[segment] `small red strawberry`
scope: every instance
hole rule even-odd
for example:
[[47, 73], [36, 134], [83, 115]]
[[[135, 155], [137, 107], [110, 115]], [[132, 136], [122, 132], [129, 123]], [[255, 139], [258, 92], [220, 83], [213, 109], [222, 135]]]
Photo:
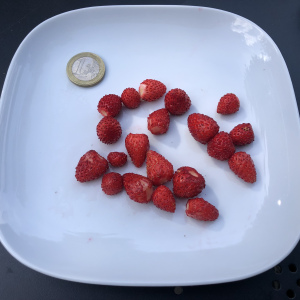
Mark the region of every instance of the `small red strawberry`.
[[204, 177], [193, 168], [189, 167], [180, 167], [175, 173], [173, 177], [173, 192], [175, 196], [182, 198], [188, 198], [197, 196], [205, 187], [205, 181]]
[[123, 92], [121, 96], [122, 101], [125, 106], [130, 109], [134, 109], [140, 106], [141, 100], [140, 94], [133, 88], [126, 88]]
[[138, 168], [142, 166], [146, 158], [146, 154], [149, 149], [150, 146], [148, 136], [145, 134], [135, 134], [129, 133], [131, 134], [128, 134], [125, 140], [125, 146], [129, 155], [131, 158], [133, 164]]
[[98, 123], [97, 128], [97, 134], [100, 141], [106, 144], [112, 144], [117, 142], [121, 136], [122, 132], [122, 130], [119, 122], [115, 119], [111, 117], [105, 117]]
[[126, 164], [127, 160], [127, 155], [123, 152], [110, 152], [107, 157], [108, 162], [114, 167], [121, 167]]
[[221, 131], [221, 132], [214, 136], [208, 143], [207, 148], [208, 155], [214, 158], [222, 161], [227, 160], [235, 153], [235, 148], [233, 143], [228, 133]]
[[146, 79], [140, 84], [139, 88], [139, 92], [141, 99], [143, 99], [145, 101], [151, 102], [156, 100], [160, 98], [165, 94], [166, 90], [166, 86], [162, 83], [159, 81], [151, 79]]
[[191, 105], [191, 101], [189, 97], [186, 93], [186, 92], [180, 89], [176, 88], [171, 90], [166, 94], [165, 99], [165, 106], [168, 111], [173, 115], [181, 115], [188, 111]]
[[194, 113], [188, 116], [188, 127], [191, 134], [194, 138], [197, 141], [203, 144], [207, 144], [209, 140], [213, 138], [219, 131], [219, 127], [216, 121], [208, 116], [207, 116], [203, 114], [196, 113]]
[[80, 158], [79, 162], [76, 168], [76, 172], [75, 176], [78, 181], [81, 182], [85, 182], [93, 180], [98, 178], [104, 174], [108, 168], [108, 162], [94, 150], [90, 150]]
[[238, 152], [234, 154], [233, 154], [231, 158], [228, 161], [229, 166], [232, 171], [239, 177], [245, 181], [245, 182], [252, 183], [256, 182], [256, 171], [254, 163], [250, 155], [244, 152]]
[[101, 98], [98, 104], [98, 109], [99, 113], [103, 115], [105, 117], [107, 116], [114, 117], [118, 115], [122, 107], [121, 99], [119, 96], [112, 94], [108, 94], [110, 95], [105, 95], [105, 96]]
[[147, 120], [148, 122], [148, 129], [152, 134], [157, 135], [163, 134], [167, 132], [169, 128], [170, 121], [170, 117], [168, 112], [167, 109], [163, 108], [153, 112], [149, 115]]
[[147, 160], [146, 164], [147, 168], [147, 176], [152, 182], [155, 186], [161, 185], [171, 180], [173, 176], [174, 173], [173, 166], [170, 162], [161, 155], [155, 151], [149, 150], [147, 153]]
[[232, 129], [230, 133], [229, 133], [234, 145], [242, 146], [248, 144], [252, 143], [254, 140], [254, 133], [252, 127], [250, 123], [244, 123], [236, 126]]
[[132, 200], [139, 203], [147, 203], [151, 201], [151, 197], [153, 192], [153, 187], [152, 183], [148, 178], [141, 175], [136, 174], [132, 173], [127, 173], [123, 175], [123, 182], [126, 192], [131, 200]]
[[152, 196], [152, 200], [155, 206], [162, 210], [169, 212], [174, 213], [176, 208], [176, 204], [175, 199], [172, 193], [169, 188], [163, 185], [161, 185], [153, 192]]
[[123, 180], [122, 176], [118, 173], [114, 172], [110, 172], [110, 173], [104, 175], [102, 179], [101, 187], [104, 193], [108, 195], [114, 195], [121, 192], [123, 188]]
[[186, 207], [186, 215], [197, 220], [204, 221], [213, 221], [215, 220], [219, 217], [219, 213], [215, 206], [214, 206], [206, 201], [202, 198], [196, 198], [188, 200]]
[[217, 107], [217, 113], [225, 115], [232, 114], [238, 111], [240, 107], [240, 102], [238, 98], [235, 94], [230, 93], [225, 95], [220, 99], [220, 100]]

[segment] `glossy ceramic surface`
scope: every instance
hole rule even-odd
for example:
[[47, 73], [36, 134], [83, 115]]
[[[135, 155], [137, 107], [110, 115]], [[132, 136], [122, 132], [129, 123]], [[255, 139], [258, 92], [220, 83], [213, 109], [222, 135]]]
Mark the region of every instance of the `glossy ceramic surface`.
[[[92, 8], [72, 11], [47, 20], [32, 31], [21, 44], [12, 61], [6, 78], [1, 98], [0, 123], [0, 240], [11, 254], [24, 264], [45, 274], [74, 281], [103, 284], [148, 286], [191, 285], [225, 282], [245, 278], [269, 269], [289, 254], [299, 240], [300, 226], [300, 184], [300, 162], [299, 157], [300, 141], [298, 111], [291, 81], [285, 62], [276, 45], [266, 33], [252, 22], [234, 14], [210, 8], [170, 6], [123, 6]], [[210, 224], [185, 217], [185, 200], [178, 200], [175, 214], [160, 211], [153, 204], [141, 205], [130, 200], [124, 192], [112, 197], [106, 196], [100, 189], [101, 179], [83, 184], [74, 180], [75, 168], [81, 156], [92, 148], [105, 157], [112, 151], [125, 151], [124, 139], [130, 133], [148, 133], [152, 149], [167, 157], [176, 169], [182, 166], [192, 166], [204, 175], [207, 185], [201, 196], [219, 209], [220, 218]], [[115, 145], [104, 145], [97, 139], [96, 126], [101, 118], [97, 110], [98, 101], [105, 94], [114, 93], [120, 95], [126, 87], [137, 87], [146, 78], [157, 79], [166, 84], [168, 90], [175, 88], [185, 89], [192, 101], [192, 106], [188, 113], [178, 117], [172, 116], [168, 134], [154, 137], [147, 129], [146, 118], [151, 112], [164, 106], [163, 99], [150, 103], [143, 102], [140, 108], [133, 110], [123, 109], [118, 118], [124, 131], [121, 138]], [[254, 185], [245, 183], [231, 172], [226, 162], [217, 161], [207, 155], [206, 148], [191, 137], [187, 127], [187, 116], [194, 112], [200, 112], [213, 117], [224, 131], [229, 131], [238, 123], [251, 122], [255, 133], [255, 141], [251, 145], [237, 148], [251, 154], [257, 168], [258, 180]], [[73, 55], [87, 51], [102, 57], [106, 66], [106, 76], [99, 85], [89, 88], [79, 87], [70, 82], [66, 74], [66, 64]], [[216, 108], [219, 98], [230, 91], [240, 97], [241, 109], [237, 114], [229, 116], [217, 115]], [[132, 172], [146, 175], [145, 165], [138, 170], [129, 161], [125, 167], [110, 169], [119, 173]]]

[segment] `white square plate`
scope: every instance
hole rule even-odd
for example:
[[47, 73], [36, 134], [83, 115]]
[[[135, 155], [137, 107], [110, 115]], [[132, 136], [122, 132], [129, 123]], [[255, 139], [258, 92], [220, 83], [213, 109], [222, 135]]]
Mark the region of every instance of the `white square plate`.
[[[0, 196], [0, 234], [2, 243], [14, 257], [31, 268], [55, 277], [87, 283], [146, 286], [193, 285], [224, 282], [246, 278], [268, 269], [288, 255], [298, 241], [300, 230], [300, 183], [300, 162], [299, 157], [300, 141], [298, 112], [291, 80], [284, 60], [273, 40], [255, 24], [237, 15], [209, 8], [176, 6], [120, 6], [116, 7], [97, 7], [73, 11], [51, 18], [34, 29], [23, 41], [12, 60], [5, 82], [1, 99], [0, 124]], [[111, 151], [125, 151], [124, 140], [129, 132], [148, 134], [152, 148], [169, 159], [176, 169], [181, 166], [192, 166], [205, 176], [207, 186], [201, 195], [219, 209], [220, 217], [216, 222], [208, 223], [196, 221], [185, 216], [185, 200], [178, 200], [175, 215], [161, 211], [152, 204], [142, 205], [131, 201], [124, 192], [113, 197], [106, 196], [100, 189], [101, 179], [83, 185], [75, 180], [75, 168], [81, 156], [92, 148], [105, 157]], [[154, 136], [146, 130], [146, 117], [153, 111], [164, 106], [163, 99], [150, 103], [144, 103], [136, 110], [123, 109], [118, 118], [124, 131], [121, 138], [115, 145], [104, 145], [97, 139], [96, 126], [101, 118], [97, 110], [98, 101], [105, 94], [114, 93], [120, 95], [126, 87], [138, 88], [140, 82], [149, 77], [166, 83], [168, 89], [183, 88], [190, 97], [193, 105], [187, 113], [179, 117], [172, 116], [170, 128], [166, 135]], [[255, 142], [241, 149], [251, 154], [257, 168], [258, 180], [254, 185], [245, 183], [230, 171], [227, 162], [220, 162], [207, 155], [205, 146], [198, 143], [190, 135], [187, 126], [187, 116], [193, 112], [201, 112], [214, 118], [223, 130], [228, 132], [238, 123], [251, 122], [255, 132]], [[104, 80], [93, 88], [80, 88], [68, 80], [66, 73], [66, 64], [73, 55], [87, 51], [103, 57], [107, 70]], [[216, 113], [216, 107], [221, 95], [234, 92], [241, 100], [241, 110], [232, 116], [221, 116]], [[139, 170], [129, 161], [125, 167], [113, 170], [121, 173], [132, 172], [146, 175], [145, 165]]]

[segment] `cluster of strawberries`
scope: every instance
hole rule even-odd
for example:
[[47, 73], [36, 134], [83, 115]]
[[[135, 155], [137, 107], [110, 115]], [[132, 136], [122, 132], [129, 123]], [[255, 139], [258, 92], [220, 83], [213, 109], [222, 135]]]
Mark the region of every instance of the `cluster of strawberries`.
[[[113, 195], [121, 192], [124, 187], [129, 198], [139, 203], [147, 203], [152, 200], [155, 206], [168, 212], [175, 213], [176, 203], [174, 196], [181, 198], [192, 198], [200, 194], [205, 187], [205, 178], [193, 168], [185, 166], [180, 168], [174, 173], [173, 166], [166, 158], [154, 151], [150, 150], [149, 140], [147, 134], [135, 134], [129, 133], [125, 140], [125, 146], [133, 164], [137, 167], [141, 167], [146, 159], [147, 177], [132, 173], [120, 174], [115, 172], [111, 172], [103, 176], [101, 187], [104, 193], [108, 195]], [[252, 160], [249, 155], [243, 152], [235, 153], [234, 145], [245, 145], [255, 140], [251, 124], [242, 124], [235, 127], [230, 133], [220, 132], [218, 124], [211, 118], [202, 114], [195, 114], [188, 116], [188, 126], [193, 138], [203, 144], [208, 144], [207, 150], [209, 155], [220, 160], [229, 160], [229, 166], [238, 176], [248, 182], [254, 182], [256, 178], [255, 168]], [[112, 144], [118, 141], [122, 133], [121, 124], [114, 118], [118, 115], [123, 105], [130, 109], [138, 108], [142, 100], [152, 102], [162, 97], [166, 92], [166, 85], [156, 80], [147, 79], [141, 83], [138, 92], [133, 88], [126, 88], [120, 97], [116, 95], [107, 95], [100, 99], [98, 106], [98, 112], [104, 116], [97, 126], [97, 134], [101, 142], [108, 144]], [[170, 115], [182, 115], [191, 107], [191, 101], [188, 95], [182, 89], [172, 89], [165, 96], [165, 107], [150, 114], [148, 118], [148, 130], [153, 134], [157, 135], [167, 133], [170, 122]], [[92, 149], [82, 156], [76, 168], [75, 178], [82, 183], [99, 178], [107, 171], [109, 162], [113, 167], [120, 167], [127, 163], [127, 155], [122, 152], [110, 152], [106, 159]], [[218, 218], [219, 212], [213, 205], [201, 198], [189, 199], [186, 206], [186, 215], [195, 219], [206, 221], [212, 221]], [[228, 94], [221, 98], [218, 107], [218, 113], [227, 114], [236, 112], [239, 108], [239, 100], [234, 94]], [[173, 192], [162, 184], [173, 180]], [[154, 191], [154, 186], [158, 186]]]
[[[166, 86], [157, 80], [147, 79], [141, 83], [138, 92], [133, 88], [126, 88], [120, 97], [116, 95], [112, 94], [107, 95], [101, 98], [98, 105], [98, 110], [104, 117], [97, 126], [97, 134], [101, 142], [108, 144], [112, 144], [118, 141], [122, 133], [121, 124], [113, 117], [116, 117], [122, 109], [122, 102], [126, 108], [133, 109], [138, 108], [142, 100], [149, 102], [154, 101], [162, 97], [166, 92]], [[157, 135], [166, 133], [169, 127], [170, 120], [169, 113], [173, 115], [181, 115], [189, 109], [191, 105], [191, 101], [188, 95], [182, 89], [172, 89], [165, 95], [165, 108], [157, 110], [149, 115], [148, 120], [148, 130], [153, 134]]]
[[[235, 146], [243, 146], [252, 143], [254, 140], [254, 133], [250, 123], [246, 123], [240, 124], [234, 127], [229, 134], [223, 131], [219, 132], [219, 126], [215, 120], [210, 117], [203, 114], [195, 113], [188, 116], [188, 127], [191, 134], [195, 140], [203, 144], [207, 144], [207, 151], [210, 157], [223, 161], [228, 160], [229, 167], [240, 178], [249, 183], [254, 183], [256, 180], [256, 172], [254, 163], [250, 155], [242, 151], [236, 152]], [[240, 102], [237, 96], [233, 94], [226, 94], [219, 101], [217, 109], [217, 113], [225, 115], [236, 113], [240, 107]]]

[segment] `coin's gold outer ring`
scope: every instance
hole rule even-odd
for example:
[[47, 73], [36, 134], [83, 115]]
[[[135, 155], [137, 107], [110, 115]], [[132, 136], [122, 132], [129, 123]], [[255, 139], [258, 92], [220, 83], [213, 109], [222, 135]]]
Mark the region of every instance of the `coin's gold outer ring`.
[[[82, 52], [72, 57], [69, 61], [66, 69], [68, 78], [75, 84], [82, 87], [88, 87], [93, 86], [97, 84], [103, 79], [105, 72], [105, 65], [102, 59], [98, 55], [88, 52]], [[80, 80], [74, 76], [72, 71], [72, 67], [75, 61], [82, 57], [90, 57], [96, 60], [99, 65], [99, 72], [96, 77], [91, 80], [87, 81], [84, 81]]]

